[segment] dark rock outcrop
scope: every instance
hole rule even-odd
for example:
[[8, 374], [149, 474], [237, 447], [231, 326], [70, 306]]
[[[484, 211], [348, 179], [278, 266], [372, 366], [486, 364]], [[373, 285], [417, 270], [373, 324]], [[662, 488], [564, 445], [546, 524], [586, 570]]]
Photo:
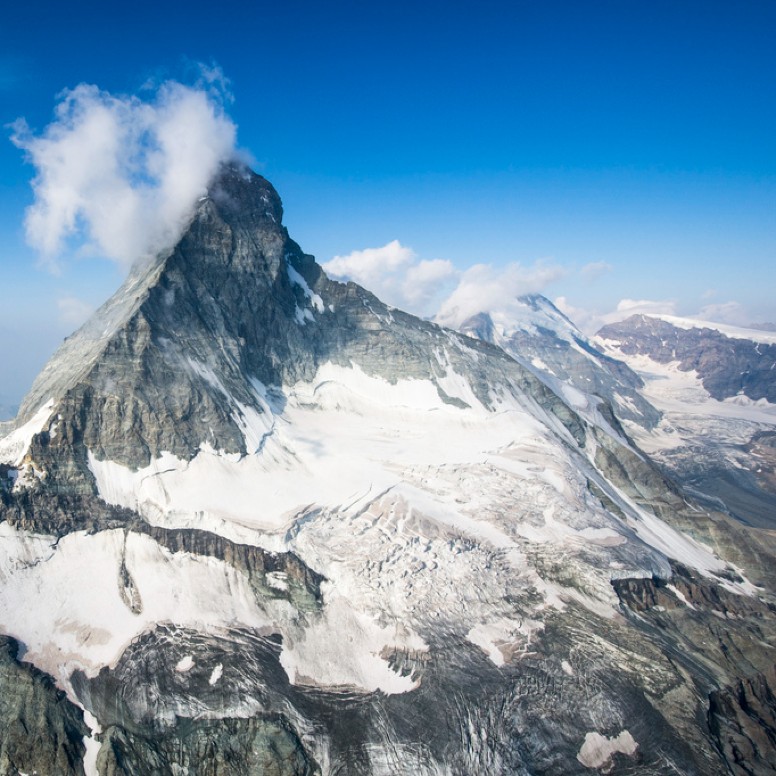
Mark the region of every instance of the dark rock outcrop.
[[630, 355], [644, 354], [660, 363], [678, 362], [682, 371], [696, 370], [704, 387], [713, 398], [720, 400], [742, 394], [753, 400], [764, 399], [776, 404], [776, 381], [772, 375], [776, 365], [776, 344], [767, 344], [729, 336], [710, 328], [681, 328], [661, 319], [643, 315], [635, 315], [621, 322], [607, 325], [598, 332], [598, 336], [616, 343], [622, 353]]
[[97, 763], [100, 776], [315, 776], [321, 772], [309, 758], [295, 733], [281, 717], [269, 718], [256, 716], [248, 719], [190, 720], [181, 723], [175, 730], [162, 735], [148, 736], [130, 735], [120, 727], [111, 727], [102, 735], [103, 743]]
[[55, 686], [52, 679], [28, 664], [20, 663], [17, 658], [18, 644], [11, 638], [0, 636], [0, 773], [4, 776], [17, 776], [21, 773], [32, 774], [56, 774], [60, 776], [84, 776], [82, 761], [85, 750], [82, 737], [90, 732], [84, 723], [81, 710], [67, 700], [64, 693]]
[[711, 693], [709, 699], [709, 727], [733, 776], [763, 776], [776, 773], [776, 667], [740, 680], [734, 684]]

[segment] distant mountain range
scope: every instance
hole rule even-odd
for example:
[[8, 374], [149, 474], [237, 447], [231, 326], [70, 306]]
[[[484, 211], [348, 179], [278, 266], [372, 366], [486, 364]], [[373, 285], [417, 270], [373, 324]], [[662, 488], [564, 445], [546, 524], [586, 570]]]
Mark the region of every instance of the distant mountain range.
[[[772, 405], [764, 364], [772, 345], [656, 319], [633, 319], [590, 340], [542, 296], [524, 297], [507, 313], [485, 311], [454, 332], [387, 306], [365, 288], [331, 281], [282, 226], [282, 205], [272, 185], [240, 164], [224, 166], [176, 247], [134, 270], [120, 290], [51, 358], [0, 441], [0, 764], [10, 774], [225, 776], [252, 774], [390, 775], [768, 773], [775, 758], [776, 539], [766, 517]], [[716, 465], [726, 474], [746, 459], [762, 468], [717, 493], [708, 482]], [[724, 375], [698, 348], [726, 354]]]

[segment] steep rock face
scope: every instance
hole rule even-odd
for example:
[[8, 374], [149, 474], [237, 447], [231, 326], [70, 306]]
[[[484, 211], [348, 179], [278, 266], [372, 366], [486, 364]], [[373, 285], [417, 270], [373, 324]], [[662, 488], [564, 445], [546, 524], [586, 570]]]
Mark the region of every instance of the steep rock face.
[[[678, 566], [670, 583], [658, 579], [616, 580], [613, 584], [625, 609], [636, 613], [642, 623], [651, 622], [659, 625], [666, 652], [687, 665], [694, 663], [696, 672], [710, 665], [723, 666], [729, 678], [709, 694], [706, 713], [710, 738], [720, 753], [728, 772], [738, 774], [768, 774], [776, 768], [776, 739], [773, 655], [766, 641], [761, 639], [775, 608], [754, 600], [742, 600], [708, 584], [685, 568]], [[714, 618], [704, 617], [704, 613], [714, 613]]]
[[[359, 286], [330, 282], [312, 258], [303, 254], [281, 225], [282, 208], [277, 194], [266, 180], [237, 166], [221, 174], [209, 197], [200, 202], [188, 231], [173, 251], [134, 271], [114, 297], [58, 351], [33, 385], [20, 410], [18, 423], [28, 422], [50, 397], [58, 396], [57, 413], [34, 439], [28, 455], [45, 471], [50, 491], [90, 491], [86, 452], [138, 469], [165, 451], [184, 459], [192, 457], [203, 443], [226, 453], [249, 454], [243, 426], [248, 412], [268, 416], [273, 400], [282, 406], [283, 394], [268, 395], [264, 403], [257, 399], [254, 385], [280, 386], [311, 379], [323, 363], [348, 367], [354, 362], [367, 373], [395, 382], [399, 378], [440, 380], [449, 368], [470, 373], [474, 395], [489, 405], [491, 387], [512, 380], [567, 424], [579, 442], [584, 435], [581, 425], [560, 399], [496, 348], [463, 338], [450, 349], [450, 333], [386, 306]], [[464, 357], [463, 349], [485, 354], [481, 362]], [[446, 364], [433, 355], [447, 345]]]
[[97, 764], [101, 776], [153, 776], [170, 773], [180, 776], [314, 776], [320, 772], [307, 758], [295, 734], [282, 720], [255, 718], [190, 722], [172, 734], [146, 738], [136, 735], [130, 736], [123, 729], [112, 727], [106, 731]]
[[[377, 776], [412, 775], [642, 773], [723, 774], [729, 769], [708, 721], [709, 694], [766, 671], [776, 627], [766, 599], [776, 588], [769, 538], [738, 534], [725, 517], [699, 511], [631, 441], [601, 398], [562, 381], [585, 380], [585, 370], [548, 377], [516, 354], [388, 308], [363, 288], [331, 282], [283, 229], [280, 201], [268, 182], [239, 166], [229, 166], [197, 205], [189, 229], [175, 248], [135, 271], [117, 295], [64, 345], [36, 382], [12, 431], [0, 441], [5, 486], [0, 493], [0, 627], [25, 641], [25, 657], [47, 673], [97, 720], [87, 741], [99, 774], [265, 773]], [[616, 399], [636, 389], [628, 371], [565, 339], [570, 350], [591, 362]], [[665, 604], [671, 584], [681, 593], [667, 618]]]
[[83, 721], [81, 710], [68, 701], [62, 691], [57, 689], [51, 679], [32, 667], [17, 660], [18, 643], [7, 637], [0, 637], [0, 773], [6, 776], [19, 776], [23, 774], [61, 774], [65, 776], [85, 776], [82, 764], [84, 753], [83, 737], [88, 731]]
[[718, 743], [731, 772], [737, 776], [776, 773], [776, 758], [774, 752], [776, 745], [776, 667], [739, 681], [735, 685], [713, 692], [710, 697], [709, 713], [711, 730]]

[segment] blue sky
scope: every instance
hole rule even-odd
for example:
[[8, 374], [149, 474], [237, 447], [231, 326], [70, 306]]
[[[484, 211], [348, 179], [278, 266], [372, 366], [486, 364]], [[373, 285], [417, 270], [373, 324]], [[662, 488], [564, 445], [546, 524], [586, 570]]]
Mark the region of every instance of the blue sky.
[[[738, 322], [776, 320], [776, 8], [773, 2], [589, 2], [393, 3], [227, 2], [218, 3], [12, 4], [0, 23], [0, 121], [4, 126], [23, 116], [38, 134], [51, 122], [60, 91], [86, 82], [115, 95], [137, 94], [149, 100], [148, 82], [195, 82], [198, 63], [217, 64], [230, 81], [227, 112], [237, 126], [238, 142], [281, 193], [291, 236], [322, 261], [399, 241], [405, 268], [439, 258], [459, 273], [481, 262], [495, 272], [519, 262], [527, 290], [542, 290], [592, 325], [625, 299], [657, 301], [680, 314], [705, 314]], [[103, 301], [119, 284], [125, 269], [111, 260], [65, 256], [54, 275], [25, 241], [24, 212], [34, 199], [30, 183], [35, 171], [6, 131], [0, 146], [0, 334], [6, 346], [0, 378], [0, 405], [16, 403], [52, 350], [88, 309]]]

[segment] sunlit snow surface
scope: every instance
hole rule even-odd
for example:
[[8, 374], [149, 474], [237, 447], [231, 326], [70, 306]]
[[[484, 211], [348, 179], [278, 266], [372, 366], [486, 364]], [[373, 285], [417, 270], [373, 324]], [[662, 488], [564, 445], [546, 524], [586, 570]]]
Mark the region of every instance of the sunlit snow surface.
[[16, 466], [21, 464], [29, 447], [33, 437], [42, 430], [51, 416], [54, 402], [50, 400], [37, 411], [31, 419], [0, 440], [0, 463]]
[[696, 371], [681, 371], [679, 362], [660, 363], [645, 355], [625, 355], [611, 341], [601, 340], [600, 344], [612, 355], [623, 360], [643, 378], [645, 385], [643, 394], [663, 415], [663, 419], [655, 429], [647, 430], [636, 424], [626, 424], [629, 431], [642, 449], [659, 458], [671, 456], [672, 451], [687, 447], [701, 448], [714, 443], [728, 460], [730, 466], [739, 468], [753, 465], [752, 458], [742, 451], [758, 431], [772, 430], [776, 425], [776, 406], [765, 399], [753, 400], [742, 394], [719, 401], [712, 397], [704, 387]]
[[772, 332], [720, 323], [699, 320], [663, 314], [650, 314], [649, 317], [656, 318], [683, 329], [710, 329], [718, 332], [730, 338], [749, 340], [766, 344], [776, 344], [776, 332]]
[[[413, 690], [415, 679], [395, 673], [385, 656], [396, 649], [417, 652], [428, 649], [427, 635], [441, 628], [461, 633], [499, 665], [526, 652], [548, 613], [576, 601], [603, 617], [615, 617], [617, 600], [609, 581], [614, 576], [669, 575], [667, 554], [709, 573], [723, 566], [711, 553], [621, 498], [628, 520], [613, 517], [588, 491], [587, 478], [599, 475], [536, 416], [537, 407], [512, 396], [501, 396], [497, 412], [483, 407], [463, 378], [451, 372], [444, 380], [444, 393], [466, 402], [468, 409], [445, 403], [430, 381], [401, 380], [393, 384], [360, 371], [328, 364], [311, 381], [286, 388], [284, 404], [274, 403], [260, 384], [254, 384], [261, 413], [240, 405], [236, 411], [251, 455], [225, 455], [205, 445], [190, 462], [166, 453], [139, 472], [90, 455], [89, 463], [103, 499], [139, 511], [149, 522], [174, 528], [195, 527], [274, 551], [292, 550], [323, 576], [324, 610], [300, 625], [288, 603], [276, 602], [260, 610], [240, 574], [218, 560], [172, 555], [146, 537], [110, 533], [67, 536], [54, 550], [44, 542], [37, 551], [47, 556], [45, 582], [38, 571], [13, 572], [0, 622], [7, 632], [22, 634], [36, 663], [63, 678], [77, 665], [92, 673], [101, 665], [115, 662], [130, 639], [154, 623], [166, 620], [213, 629], [236, 623], [283, 634], [282, 664], [293, 683], [394, 692]], [[147, 608], [137, 617], [122, 602], [115, 583], [121, 551]], [[34, 627], [11, 604], [12, 594], [42, 612]], [[73, 580], [73, 569], [85, 565], [90, 571]], [[79, 565], [68, 560], [68, 552], [81, 554]], [[9, 546], [6, 564], [20, 551]], [[90, 595], [98, 578], [105, 583]]]
[[[102, 666], [114, 664], [131, 640], [157, 622], [171, 622], [203, 628], [224, 628], [236, 621], [259, 629], [295, 616], [288, 602], [272, 600], [260, 611], [245, 576], [223, 561], [181, 553], [173, 554], [147, 536], [116, 530], [94, 534], [76, 533], [60, 538], [32, 536], [2, 523], [0, 527], [0, 622], [4, 631], [21, 639], [26, 651], [22, 657], [56, 677], [62, 687], [67, 687], [70, 674], [78, 667], [93, 677]], [[142, 600], [142, 612], [134, 614], [122, 599], [118, 578], [122, 557]]]

